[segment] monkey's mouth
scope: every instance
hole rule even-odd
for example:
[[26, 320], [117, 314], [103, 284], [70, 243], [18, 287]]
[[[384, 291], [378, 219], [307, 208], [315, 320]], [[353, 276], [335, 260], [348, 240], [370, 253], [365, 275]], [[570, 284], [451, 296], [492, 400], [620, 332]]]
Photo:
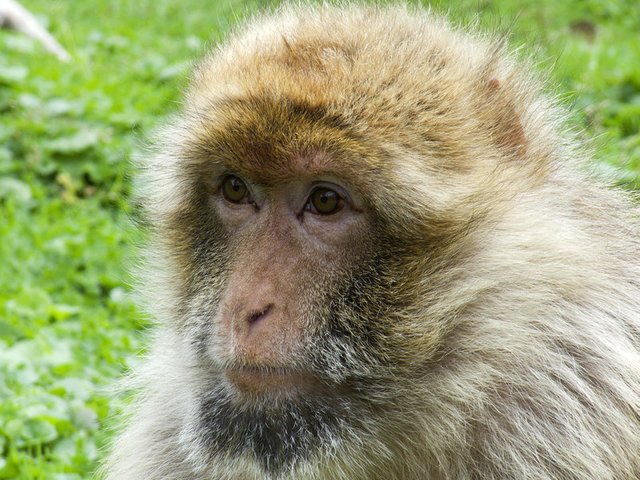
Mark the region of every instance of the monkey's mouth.
[[243, 394], [251, 396], [276, 395], [293, 396], [312, 393], [316, 394], [327, 390], [327, 384], [320, 379], [317, 375], [309, 371], [291, 369], [284, 367], [241, 366], [225, 369], [225, 377], [233, 386], [237, 390]]

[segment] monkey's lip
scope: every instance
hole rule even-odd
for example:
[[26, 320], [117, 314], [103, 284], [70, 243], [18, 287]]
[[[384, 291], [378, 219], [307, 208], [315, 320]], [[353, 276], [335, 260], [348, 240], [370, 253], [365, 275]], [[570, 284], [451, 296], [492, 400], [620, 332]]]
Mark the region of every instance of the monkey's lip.
[[246, 394], [253, 395], [261, 395], [266, 393], [277, 394], [295, 394], [316, 392], [322, 389], [325, 385], [316, 375], [308, 371], [291, 369], [283, 367], [242, 366], [238, 367], [230, 368], [225, 371], [226, 377], [238, 390]]

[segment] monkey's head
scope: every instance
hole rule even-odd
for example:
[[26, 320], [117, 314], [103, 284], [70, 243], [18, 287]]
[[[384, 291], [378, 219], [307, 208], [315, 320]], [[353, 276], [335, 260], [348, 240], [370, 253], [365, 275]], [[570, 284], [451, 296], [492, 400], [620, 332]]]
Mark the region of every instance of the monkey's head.
[[[515, 188], [537, 183], [547, 167], [529, 159], [543, 157], [552, 137], [545, 127], [526, 128], [545, 112], [531, 104], [530, 89], [497, 45], [452, 29], [440, 18], [396, 8], [382, 15], [375, 9], [318, 7], [311, 19], [289, 8], [276, 19], [258, 19], [204, 59], [195, 70], [182, 113], [160, 136], [158, 151], [146, 166], [144, 189], [157, 251], [168, 264], [151, 275], [158, 313], [191, 353], [199, 381], [193, 392], [199, 406], [187, 431], [210, 456], [252, 461], [270, 473], [295, 468], [312, 456], [320, 458], [342, 448], [358, 448], [366, 437], [384, 453], [385, 425], [411, 427], [411, 408], [431, 387], [428, 378], [448, 352], [444, 341], [457, 327], [455, 319], [473, 300], [473, 294], [451, 287], [471, 274], [467, 268], [474, 251], [481, 248], [474, 232], [488, 228]], [[530, 130], [546, 140], [530, 138]]]

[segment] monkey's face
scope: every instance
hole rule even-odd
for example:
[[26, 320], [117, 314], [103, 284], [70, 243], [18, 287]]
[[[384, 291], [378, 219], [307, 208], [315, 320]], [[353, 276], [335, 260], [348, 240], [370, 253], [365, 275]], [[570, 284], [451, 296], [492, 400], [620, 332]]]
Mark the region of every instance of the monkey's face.
[[174, 325], [194, 352], [202, 383], [194, 394], [198, 399], [197, 423], [189, 427], [213, 455], [253, 456], [267, 471], [277, 471], [309, 456], [337, 448], [361, 427], [362, 420], [382, 413], [399, 398], [394, 384], [406, 368], [413, 368], [409, 347], [407, 296], [401, 280], [413, 275], [405, 262], [409, 251], [389, 226], [374, 197], [363, 192], [375, 192], [384, 201], [388, 187], [371, 176], [362, 181], [363, 157], [368, 156], [366, 168], [376, 169], [377, 151], [363, 149], [360, 142], [334, 126], [314, 120], [314, 111], [292, 103], [229, 101], [192, 116], [199, 122], [183, 124], [179, 157], [186, 160], [178, 164], [180, 207], [164, 217], [162, 234], [175, 264], [174, 298], [181, 299]]
[[331, 452], [385, 438], [384, 429], [411, 428], [411, 405], [420, 404], [428, 385], [429, 363], [443, 351], [443, 341], [461, 304], [469, 299], [451, 286], [463, 275], [468, 232], [484, 218], [483, 205], [492, 205], [491, 176], [501, 148], [511, 152], [520, 141], [519, 129], [504, 138], [492, 134], [495, 121], [466, 121], [478, 104], [477, 116], [488, 110], [476, 100], [487, 93], [487, 82], [499, 92], [499, 84], [444, 72], [468, 61], [442, 62], [442, 52], [426, 55], [419, 74], [403, 67], [372, 72], [367, 41], [357, 48], [312, 41], [294, 48], [295, 41], [276, 35], [271, 45], [250, 40], [205, 60], [195, 74], [182, 116], [168, 132], [150, 178], [160, 184], [153, 194], [158, 236], [172, 265], [165, 297], [171, 299], [171, 327], [178, 331], [195, 357], [199, 380], [193, 391], [198, 408], [185, 432], [214, 457], [250, 459], [272, 473], [303, 464], [308, 457], [331, 458]]

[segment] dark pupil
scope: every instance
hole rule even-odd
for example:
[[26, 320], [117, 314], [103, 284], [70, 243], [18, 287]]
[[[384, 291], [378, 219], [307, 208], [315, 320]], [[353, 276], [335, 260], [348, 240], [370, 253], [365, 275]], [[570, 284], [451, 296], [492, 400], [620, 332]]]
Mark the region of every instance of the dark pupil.
[[318, 189], [312, 196], [312, 201], [313, 205], [318, 212], [326, 214], [333, 213], [337, 208], [339, 204], [339, 198], [338, 194], [334, 191], [326, 189]]
[[229, 177], [225, 182], [223, 190], [224, 196], [229, 200], [235, 202], [241, 201], [245, 197], [246, 193], [246, 187], [244, 183], [239, 179], [235, 177]]

